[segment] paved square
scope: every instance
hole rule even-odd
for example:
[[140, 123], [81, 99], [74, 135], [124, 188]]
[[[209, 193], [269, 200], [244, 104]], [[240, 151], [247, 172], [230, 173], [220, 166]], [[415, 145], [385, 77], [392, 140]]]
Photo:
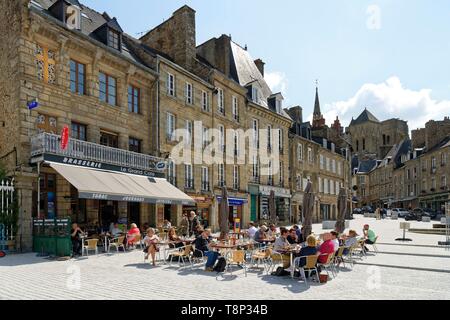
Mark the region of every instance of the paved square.
[[[342, 269], [336, 278], [323, 285], [313, 283], [308, 286], [300, 281], [266, 275], [251, 269], [246, 278], [242, 271], [238, 270], [231, 275], [216, 279], [215, 273], [205, 273], [201, 267], [193, 269], [164, 266], [150, 267], [147, 263], [143, 264], [143, 254], [139, 249], [133, 252], [93, 255], [74, 260], [64, 261], [54, 261], [37, 257], [35, 253], [16, 255], [9, 255], [0, 260], [0, 299], [153, 299], [157, 300], [176, 299], [192, 299], [196, 300], [213, 299], [279, 299], [294, 300], [319, 299], [450, 299], [450, 251], [437, 247], [437, 242], [443, 240], [443, 236], [408, 233], [413, 242], [405, 244], [397, 242], [393, 239], [400, 237], [399, 221], [369, 219], [357, 216], [350, 225], [360, 233], [364, 224], [369, 223], [380, 237], [378, 247], [380, 252], [376, 255], [372, 253], [351, 270]], [[431, 223], [413, 222], [412, 227], [431, 228]], [[320, 225], [313, 225], [313, 231], [317, 234], [322, 231]]]

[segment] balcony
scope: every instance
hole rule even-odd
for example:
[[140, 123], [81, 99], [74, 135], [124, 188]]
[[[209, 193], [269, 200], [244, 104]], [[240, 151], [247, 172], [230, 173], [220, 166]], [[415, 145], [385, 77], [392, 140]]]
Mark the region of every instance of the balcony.
[[111, 165], [127, 167], [142, 170], [155, 171], [157, 162], [163, 162], [164, 159], [148, 155], [105, 146], [90, 142], [78, 140], [70, 138], [67, 148], [63, 151], [61, 148], [60, 136], [47, 133], [41, 133], [31, 138], [31, 157], [36, 158], [48, 154], [59, 156], [109, 164]]
[[185, 189], [193, 190], [194, 188], [194, 179], [185, 179]]
[[201, 191], [204, 192], [209, 192], [210, 190], [210, 185], [208, 181], [202, 181], [201, 184]]

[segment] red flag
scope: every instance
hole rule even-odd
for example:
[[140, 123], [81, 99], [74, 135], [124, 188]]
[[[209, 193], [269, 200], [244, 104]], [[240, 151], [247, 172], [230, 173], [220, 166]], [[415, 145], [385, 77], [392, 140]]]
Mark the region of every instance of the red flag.
[[61, 133], [61, 149], [64, 150], [67, 148], [69, 140], [69, 129], [67, 125], [65, 125]]

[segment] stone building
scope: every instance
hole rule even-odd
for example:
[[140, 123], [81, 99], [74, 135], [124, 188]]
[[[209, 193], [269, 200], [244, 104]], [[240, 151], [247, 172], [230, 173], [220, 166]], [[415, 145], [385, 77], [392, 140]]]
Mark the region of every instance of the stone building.
[[366, 107], [365, 109], [357, 118], [352, 120], [349, 126], [346, 130], [351, 140], [354, 152], [358, 157], [361, 160], [369, 158], [372, 159], [383, 159], [394, 145], [409, 137], [408, 127], [407, 122], [399, 119], [390, 119], [383, 121], [378, 120]]
[[[118, 221], [125, 224], [149, 222], [154, 225], [160, 222], [158, 214], [166, 203], [179, 205], [192, 203], [192, 199], [163, 179], [164, 173], [158, 165], [163, 160], [152, 155], [157, 155], [152, 120], [152, 106], [156, 98], [157, 72], [139, 58], [124, 41], [125, 35], [116, 19], [89, 9], [75, 0], [46, 0], [24, 1], [1, 2], [0, 21], [2, 25], [1, 75], [0, 154], [10, 154], [2, 160], [10, 175], [15, 178], [19, 202], [19, 233], [16, 238], [18, 250], [31, 250], [31, 217], [70, 217], [86, 228], [93, 227], [108, 228], [111, 222]], [[67, 148], [61, 146], [60, 133], [64, 127], [68, 127], [71, 135]], [[38, 107], [31, 110], [28, 106], [33, 101], [38, 103]]]
[[247, 153], [248, 166], [243, 174], [247, 179], [244, 189], [249, 193], [249, 218], [253, 221], [264, 220], [268, 219], [268, 201], [270, 193], [274, 192], [277, 212], [279, 221], [288, 221], [290, 217], [290, 200], [291, 194], [288, 183], [289, 171], [288, 131], [293, 121], [283, 109], [283, 97], [281, 93], [273, 93], [264, 79], [264, 62], [260, 59], [254, 60], [246, 49], [235, 43], [227, 34], [209, 40], [197, 47], [198, 55], [217, 70], [217, 75], [222, 74], [232, 83], [238, 84], [245, 89], [245, 102], [242, 107], [243, 117], [241, 121], [244, 130], [250, 130], [251, 136], [247, 135], [248, 144], [256, 147], [255, 153]]
[[289, 134], [290, 144], [290, 181], [292, 192], [292, 214], [296, 222], [302, 219], [302, 207], [304, 191], [306, 187], [308, 180], [311, 181], [315, 195], [315, 203], [313, 221], [318, 222], [325, 220], [335, 220], [337, 216], [337, 200], [340, 188], [345, 188], [349, 197], [349, 202], [351, 198], [349, 190], [349, 162], [345, 155], [345, 150], [337, 147], [331, 142], [323, 138], [312, 136], [310, 126], [302, 121], [302, 107], [294, 107], [287, 110], [294, 122]]

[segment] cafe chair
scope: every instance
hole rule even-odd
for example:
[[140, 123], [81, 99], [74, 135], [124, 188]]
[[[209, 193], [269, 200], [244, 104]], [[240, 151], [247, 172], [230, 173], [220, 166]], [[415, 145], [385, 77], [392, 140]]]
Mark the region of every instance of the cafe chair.
[[378, 253], [378, 249], [376, 243], [377, 245], [378, 235], [377, 237], [376, 235], [375, 240], [373, 244], [369, 244], [373, 247], [373, 251], [377, 254]]
[[143, 244], [143, 242], [142, 235], [140, 234], [136, 235], [135, 236], [135, 243], [134, 241], [136, 248], [138, 245], [141, 250], [143, 250], [144, 249]]
[[242, 267], [244, 271], [245, 277], [247, 277], [247, 268], [245, 256], [246, 252], [243, 250], [233, 250], [228, 253], [226, 257], [227, 263], [226, 269], [227, 273], [229, 271], [231, 275], [233, 274], [232, 267], [234, 265], [240, 266]]
[[347, 247], [343, 246], [341, 246], [336, 253], [334, 258], [334, 262], [335, 268], [338, 272], [339, 269], [338, 268], [341, 262], [343, 265], [345, 269], [345, 267], [344, 252]]
[[269, 259], [267, 259], [268, 268], [267, 269], [267, 274], [270, 274], [274, 270], [276, 265], [280, 264], [283, 265], [284, 261], [283, 255], [275, 251], [273, 251], [273, 249], [269, 247], [267, 249], [269, 257]]
[[179, 263], [183, 263], [183, 266], [187, 265], [186, 264], [185, 260], [188, 260], [189, 263], [191, 263], [191, 255], [193, 247], [192, 245], [186, 245], [186, 246], [179, 248], [179, 251], [171, 253], [170, 257], [170, 264], [171, 266], [174, 257], [178, 257], [178, 259]]
[[327, 258], [326, 262], [322, 263], [317, 263], [317, 265], [324, 268], [327, 273], [328, 277], [329, 276], [329, 272], [330, 270], [334, 278], [336, 275], [336, 273], [334, 263], [335, 253], [331, 253], [333, 254], [322, 254], [319, 256], [327, 256]]
[[87, 256], [89, 251], [89, 250], [94, 251], [95, 251], [95, 254], [98, 254], [98, 249], [97, 245], [99, 240], [97, 239], [85, 239], [84, 241], [83, 239], [82, 254], [84, 257], [84, 253], [85, 251]]
[[[312, 272], [315, 271], [315, 274], [317, 282], [320, 283], [319, 275], [317, 267], [317, 263], [318, 257], [317, 255], [312, 255], [310, 256], [303, 256], [295, 258], [293, 264], [294, 264], [293, 269], [293, 273], [292, 271], [291, 275], [293, 279], [296, 270], [297, 271], [298, 270], [306, 285], [307, 285], [308, 281], [306, 276], [306, 272], [308, 272], [308, 277], [310, 277]], [[300, 260], [303, 258], [307, 259], [306, 260], [306, 264], [302, 267], [300, 267]]]
[[111, 247], [117, 248], [116, 249], [118, 253], [120, 247], [123, 248], [124, 253], [126, 250], [126, 246], [124, 245], [125, 237], [126, 236], [119, 236], [119, 237], [112, 239], [109, 244], [108, 249], [108, 254], [110, 251]]

